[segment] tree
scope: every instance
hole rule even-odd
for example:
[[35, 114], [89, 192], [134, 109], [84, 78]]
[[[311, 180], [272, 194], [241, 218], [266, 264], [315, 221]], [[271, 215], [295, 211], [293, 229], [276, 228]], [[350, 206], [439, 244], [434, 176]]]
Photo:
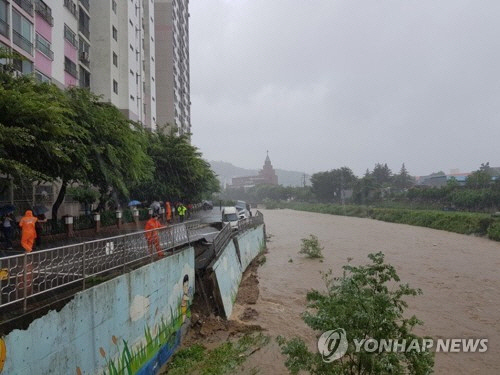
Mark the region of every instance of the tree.
[[391, 182], [392, 176], [392, 172], [386, 164], [383, 165], [379, 163], [377, 163], [374, 168], [371, 174], [373, 177], [375, 181], [380, 187], [389, 186]]
[[406, 168], [404, 163], [403, 163], [400, 171], [399, 174], [394, 175], [394, 185], [396, 188], [401, 190], [410, 188], [414, 184], [414, 180], [409, 174]]
[[345, 265], [343, 277], [331, 278], [331, 271], [324, 275], [327, 290], [325, 292], [314, 290], [307, 294], [308, 310], [302, 316], [307, 325], [319, 332], [324, 332], [338, 328], [344, 329], [348, 339], [348, 346], [345, 356], [330, 363], [324, 362], [320, 353], [310, 351], [302, 339], [295, 338], [288, 341], [282, 338], [277, 339], [286, 357], [286, 366], [293, 375], [302, 370], [314, 374], [423, 374], [430, 373], [434, 364], [433, 353], [428, 351], [408, 351], [398, 352], [383, 350], [368, 353], [362, 345], [360, 350], [355, 350], [354, 340], [371, 339], [379, 340], [387, 339], [410, 342], [415, 339], [422, 343], [422, 339], [412, 332], [414, 327], [423, 323], [414, 316], [406, 319], [403, 314], [407, 304], [403, 297], [420, 295], [422, 290], [410, 288], [408, 284], [395, 285], [400, 279], [394, 267], [384, 263], [384, 255], [380, 252], [368, 256], [372, 263], [364, 266]]
[[135, 199], [154, 200], [166, 199], [171, 200], [196, 201], [219, 190], [219, 183], [208, 162], [202, 159], [201, 154], [196, 147], [192, 146], [188, 141], [187, 135], [180, 136], [170, 135], [165, 135], [161, 133], [149, 133], [147, 151], [154, 164], [154, 178], [135, 185], [132, 191]]
[[[86, 131], [87, 136], [84, 140], [85, 144], [85, 153], [76, 161], [81, 167], [81, 173], [76, 178], [81, 182], [87, 183], [98, 188], [100, 193], [99, 209], [103, 209], [107, 200], [113, 198], [118, 207], [120, 198], [124, 200], [128, 199], [130, 186], [138, 184], [151, 178], [153, 169], [153, 162], [146, 152], [148, 139], [145, 131], [141, 125], [130, 121], [114, 106], [109, 103], [101, 103], [99, 97], [84, 89], [72, 88], [67, 92], [74, 115], [74, 122]], [[63, 178], [63, 186], [70, 182], [71, 178]]]
[[319, 200], [330, 201], [340, 200], [341, 198], [342, 191], [348, 189], [352, 189], [357, 179], [351, 169], [347, 167], [341, 167], [343, 168], [336, 169], [326, 172], [320, 172], [316, 173], [311, 176], [312, 190]]
[[480, 189], [487, 188], [490, 186], [491, 182], [491, 177], [489, 173], [485, 170], [479, 170], [475, 171], [468, 176], [466, 180], [466, 187], [473, 189]]
[[3, 147], [0, 151], [0, 173], [12, 176], [16, 184], [26, 181], [52, 181], [58, 178], [61, 170], [71, 162], [72, 147], [68, 144], [73, 140], [78, 139], [80, 135], [79, 129], [75, 127], [71, 119], [71, 109], [67, 100], [62, 91], [54, 85], [46, 83], [41, 84], [37, 83], [30, 77], [23, 76], [15, 78], [5, 73], [0, 73], [0, 140]]

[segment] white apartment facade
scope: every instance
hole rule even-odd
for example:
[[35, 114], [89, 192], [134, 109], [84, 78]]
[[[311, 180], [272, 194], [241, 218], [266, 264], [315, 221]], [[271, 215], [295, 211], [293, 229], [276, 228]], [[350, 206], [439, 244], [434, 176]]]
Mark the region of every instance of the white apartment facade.
[[103, 0], [91, 4], [91, 37], [92, 59], [96, 63], [92, 64], [91, 75], [91, 90], [116, 106], [131, 120], [140, 122], [148, 129], [156, 130], [156, 92], [154, 82], [154, 77], [149, 74], [155, 58], [154, 47], [148, 38], [148, 32], [154, 25], [154, 8], [150, 0], [134, 0], [128, 1]]
[[157, 113], [158, 126], [168, 133], [175, 131], [179, 134], [191, 134], [190, 91], [189, 50], [189, 21], [188, 0], [155, 0], [156, 24], [155, 28], [156, 48], [156, 87], [158, 100]]

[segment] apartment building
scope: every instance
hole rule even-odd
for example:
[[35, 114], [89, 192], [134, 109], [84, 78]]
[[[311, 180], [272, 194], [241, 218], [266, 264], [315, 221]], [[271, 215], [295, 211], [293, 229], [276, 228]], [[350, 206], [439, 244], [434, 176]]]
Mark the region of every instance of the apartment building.
[[130, 119], [141, 122], [145, 127], [154, 130], [156, 129], [156, 92], [153, 71], [151, 67], [155, 62], [155, 56], [154, 37], [151, 37], [151, 30], [154, 26], [154, 7], [151, 0], [116, 1], [112, 0], [92, 3], [91, 10], [92, 29], [91, 42], [93, 59], [99, 62], [92, 66], [91, 90], [116, 106]]
[[101, 0], [90, 3], [90, 0], [0, 0], [0, 46], [17, 52], [26, 58], [13, 61], [14, 74], [34, 74], [39, 81], [50, 81], [62, 88], [73, 86], [86, 87], [117, 107], [130, 119], [141, 123], [148, 129], [155, 131], [160, 127], [170, 133], [174, 128], [178, 134], [188, 134], [191, 130], [190, 108], [188, 0]]
[[179, 134], [187, 134], [191, 133], [190, 94], [189, 49], [189, 23], [188, 0], [155, 0], [156, 24], [155, 28], [156, 48], [156, 73], [157, 107], [157, 121], [162, 130], [168, 133], [175, 131]]

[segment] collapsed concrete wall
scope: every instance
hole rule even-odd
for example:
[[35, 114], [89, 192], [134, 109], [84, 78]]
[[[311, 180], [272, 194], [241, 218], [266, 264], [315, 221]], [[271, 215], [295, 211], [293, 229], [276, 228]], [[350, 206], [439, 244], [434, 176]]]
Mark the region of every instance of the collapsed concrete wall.
[[195, 281], [194, 260], [194, 249], [189, 247], [176, 254], [144, 266], [79, 293], [59, 312], [53, 311], [35, 321], [25, 330], [15, 330], [5, 337], [1, 345], [6, 352], [2, 374], [112, 374], [116, 373], [153, 374], [166, 362], [180, 342], [181, 330], [190, 314], [189, 307], [194, 290]]
[[213, 289], [215, 290], [216, 298], [222, 306], [225, 317], [228, 318], [231, 314], [243, 273], [254, 258], [264, 249], [265, 245], [264, 224], [255, 228], [249, 229], [235, 237], [221, 252], [218, 258], [209, 267], [213, 272], [212, 282], [214, 283]]

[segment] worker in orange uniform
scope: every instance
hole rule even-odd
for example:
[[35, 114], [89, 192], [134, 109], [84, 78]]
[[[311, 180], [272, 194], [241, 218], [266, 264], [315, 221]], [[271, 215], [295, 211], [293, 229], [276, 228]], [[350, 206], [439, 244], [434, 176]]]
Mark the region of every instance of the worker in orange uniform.
[[167, 223], [170, 223], [172, 218], [172, 211], [171, 206], [169, 201], [167, 201], [165, 205], [166, 207], [166, 219]]
[[145, 234], [150, 254], [153, 254], [153, 248], [155, 248], [158, 256], [160, 257], [164, 257], [164, 253], [161, 249], [160, 244], [158, 233], [157, 231], [152, 229], [158, 229], [163, 227], [158, 220], [158, 215], [154, 214], [147, 222], [145, 226], [146, 233]]
[[22, 233], [21, 240], [21, 244], [26, 252], [31, 252], [33, 248], [34, 243], [37, 236], [35, 228], [35, 224], [38, 220], [38, 218], [33, 216], [33, 212], [31, 210], [27, 210], [24, 217], [20, 220], [19, 225], [21, 229]]

